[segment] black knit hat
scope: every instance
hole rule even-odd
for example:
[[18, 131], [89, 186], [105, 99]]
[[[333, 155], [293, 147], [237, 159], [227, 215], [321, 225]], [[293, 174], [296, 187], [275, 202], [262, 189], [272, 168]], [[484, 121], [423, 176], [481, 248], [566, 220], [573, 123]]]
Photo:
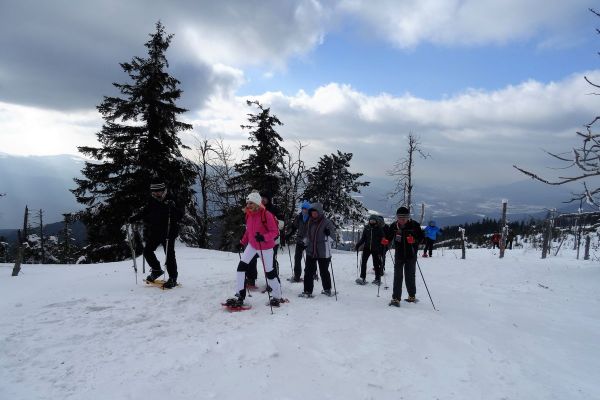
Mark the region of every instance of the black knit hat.
[[409, 209], [403, 206], [402, 206], [397, 209], [396, 214], [397, 217], [403, 217], [407, 218], [410, 216], [410, 212]]
[[157, 179], [153, 179], [150, 186], [150, 190], [154, 192], [155, 191], [164, 191], [166, 188], [164, 181]]

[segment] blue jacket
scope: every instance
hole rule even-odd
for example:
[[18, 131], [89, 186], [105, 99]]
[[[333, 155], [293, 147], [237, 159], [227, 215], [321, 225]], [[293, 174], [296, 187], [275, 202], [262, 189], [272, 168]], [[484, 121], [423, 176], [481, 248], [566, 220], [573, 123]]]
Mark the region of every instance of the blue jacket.
[[425, 229], [424, 232], [426, 237], [430, 239], [435, 241], [440, 234], [441, 236], [441, 230], [439, 227], [435, 226], [428, 225]]

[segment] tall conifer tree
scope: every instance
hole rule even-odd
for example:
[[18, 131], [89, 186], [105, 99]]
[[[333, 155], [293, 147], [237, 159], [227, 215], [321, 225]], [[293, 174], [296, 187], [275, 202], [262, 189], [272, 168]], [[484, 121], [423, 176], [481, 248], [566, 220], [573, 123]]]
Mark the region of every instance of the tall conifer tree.
[[112, 84], [119, 90], [121, 97], [106, 97], [97, 108], [105, 121], [97, 137], [101, 147], [82, 146], [78, 150], [95, 161], [86, 163], [82, 171], [84, 178], [75, 180], [78, 186], [73, 192], [79, 202], [87, 206], [81, 216], [88, 229], [87, 257], [89, 261], [111, 261], [131, 257], [124, 242], [125, 237], [121, 227], [132, 213], [148, 201], [150, 183], [154, 176], [167, 182], [169, 190], [175, 194], [180, 204], [189, 207], [192, 202], [192, 187], [195, 175], [191, 162], [182, 156], [180, 148], [185, 148], [178, 136], [180, 132], [192, 129], [191, 125], [178, 121], [177, 117], [186, 111], [174, 103], [181, 95], [180, 82], [166, 72], [169, 65], [165, 54], [174, 35], [166, 35], [163, 25], [158, 21], [155, 31], [145, 45], [149, 54], [146, 58], [134, 57], [131, 62], [120, 63], [122, 69], [129, 75], [130, 83]]

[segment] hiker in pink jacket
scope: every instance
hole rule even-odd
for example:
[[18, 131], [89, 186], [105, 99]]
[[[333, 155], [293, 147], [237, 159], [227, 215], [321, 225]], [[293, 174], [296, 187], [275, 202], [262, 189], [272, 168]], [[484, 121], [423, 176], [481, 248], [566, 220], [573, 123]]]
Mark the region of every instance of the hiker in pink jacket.
[[282, 301], [281, 288], [277, 274], [273, 266], [273, 249], [275, 245], [274, 241], [279, 232], [278, 226], [275, 217], [268, 211], [264, 207], [261, 202], [261, 198], [260, 194], [256, 192], [252, 192], [246, 198], [247, 204], [245, 209], [246, 217], [246, 230], [240, 242], [245, 248], [237, 269], [236, 292], [235, 297], [227, 300], [226, 304], [231, 307], [242, 307], [246, 295], [245, 282], [245, 276], [249, 263], [256, 254], [260, 256], [263, 262], [269, 287], [272, 289], [271, 306], [279, 306]]

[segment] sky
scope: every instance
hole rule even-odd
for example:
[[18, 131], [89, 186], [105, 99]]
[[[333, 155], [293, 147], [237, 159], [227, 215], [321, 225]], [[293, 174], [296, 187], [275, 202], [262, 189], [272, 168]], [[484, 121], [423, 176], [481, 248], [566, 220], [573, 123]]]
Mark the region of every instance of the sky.
[[0, 152], [19, 155], [77, 154], [77, 145], [96, 145], [95, 137], [103, 122], [95, 108], [105, 95], [116, 95], [112, 83], [128, 81], [118, 64], [146, 54], [144, 44], [159, 19], [175, 37], [167, 53], [171, 74], [180, 80], [184, 92], [179, 104], [189, 110], [182, 119], [193, 124], [195, 130], [181, 138], [192, 147], [196, 137], [223, 138], [241, 158], [239, 147], [247, 141], [247, 133], [239, 128], [251, 110], [245, 100], [257, 99], [284, 123], [279, 130], [289, 151], [300, 141], [305, 146], [303, 157], [310, 166], [322, 155], [338, 150], [353, 153], [352, 170], [383, 179], [396, 160], [405, 154], [408, 133], [416, 134], [429, 158], [416, 160], [415, 177], [423, 185], [473, 188], [520, 181], [527, 178], [512, 168], [513, 163], [551, 177], [556, 173], [546, 151], [565, 152], [580, 144], [575, 133], [598, 114], [600, 100], [583, 76], [600, 83], [599, 35], [600, 19], [589, 11], [592, 1], [574, 0], [394, 0], [300, 0], [296, 1], [232, 0], [225, 2], [186, 0], [166, 2], [134, 0], [124, 1], [18, 1], [0, 0]]

